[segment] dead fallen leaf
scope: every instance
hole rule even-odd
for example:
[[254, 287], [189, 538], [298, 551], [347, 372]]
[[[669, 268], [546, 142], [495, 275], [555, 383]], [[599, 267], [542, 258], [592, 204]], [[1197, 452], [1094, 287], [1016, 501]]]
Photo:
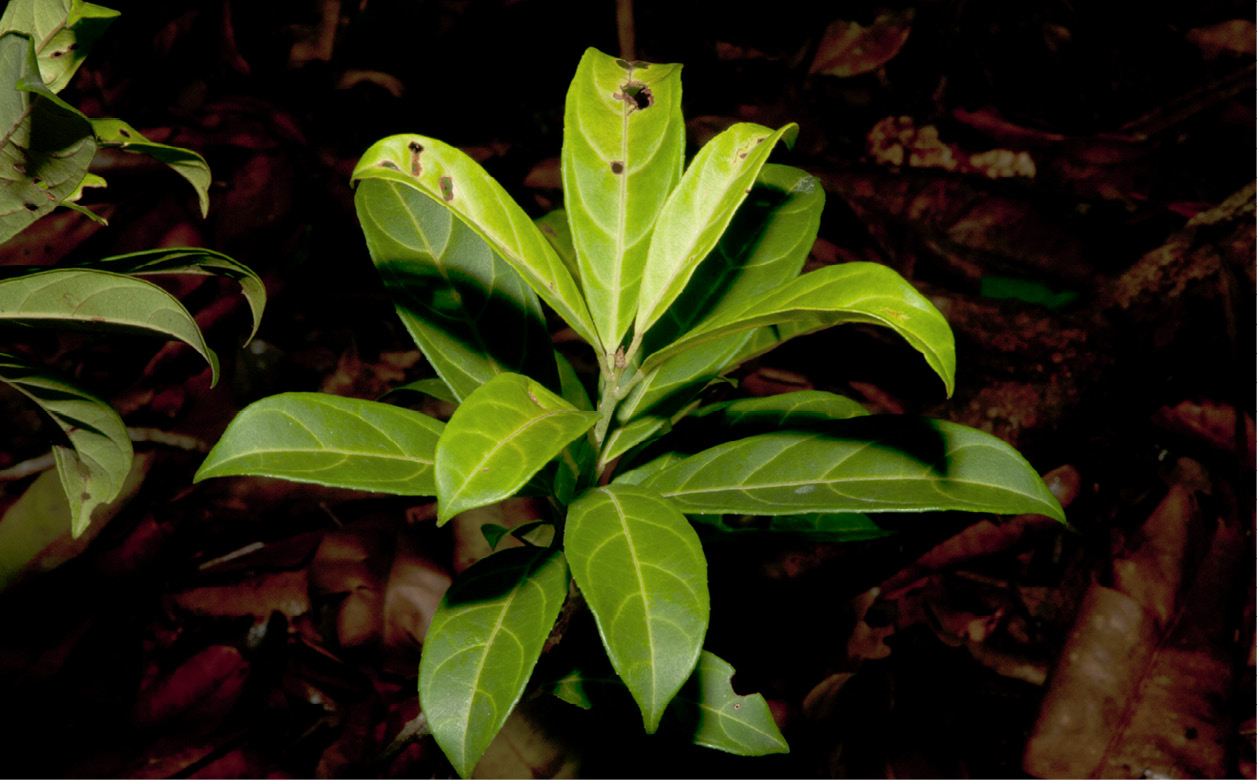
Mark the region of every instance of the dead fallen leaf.
[[292, 571], [270, 572], [244, 575], [227, 584], [198, 586], [171, 594], [168, 601], [175, 607], [200, 616], [223, 617], [249, 615], [263, 620], [276, 610], [291, 618], [295, 618], [310, 612], [307, 571], [303, 568]]
[[1209, 26], [1199, 27], [1188, 30], [1185, 35], [1187, 42], [1197, 47], [1206, 60], [1216, 59], [1223, 56], [1251, 58], [1257, 51], [1257, 27], [1251, 19], [1234, 19]]
[[249, 673], [249, 664], [235, 647], [223, 645], [211, 645], [192, 656], [166, 675], [157, 679], [140, 691], [132, 709], [133, 722], [139, 727], [155, 727], [186, 716], [196, 721], [202, 728], [214, 725], [229, 711], [239, 697]]
[[808, 73], [847, 77], [854, 76], [877, 70], [896, 56], [905, 44], [911, 31], [914, 10], [910, 8], [901, 11], [890, 11], [879, 14], [867, 28], [855, 22], [837, 20], [828, 24]]

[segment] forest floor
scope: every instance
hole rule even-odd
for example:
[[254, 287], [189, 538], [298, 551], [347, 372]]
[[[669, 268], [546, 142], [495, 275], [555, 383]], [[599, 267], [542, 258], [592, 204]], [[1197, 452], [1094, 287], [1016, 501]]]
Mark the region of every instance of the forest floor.
[[[479, 524], [520, 522], [521, 502], [470, 513], [438, 530], [432, 502], [253, 479], [190, 480], [234, 413], [265, 394], [304, 389], [374, 399], [401, 383], [433, 375], [386, 301], [358, 229], [348, 173], [370, 142], [396, 132], [421, 132], [465, 149], [536, 217], [563, 205], [558, 170], [564, 91], [585, 46], [684, 66], [689, 151], [734, 121], [801, 125], [797, 146], [774, 157], [820, 177], [828, 204], [807, 268], [862, 259], [890, 265], [915, 283], [950, 320], [957, 339], [958, 389], [951, 399], [912, 350], [873, 328], [845, 326], [793, 341], [740, 369], [726, 396], [818, 388], [850, 396], [875, 413], [919, 413], [979, 427], [1014, 444], [1047, 479], [1070, 521], [948, 514], [903, 518], [897, 536], [845, 545], [786, 538], [707, 539], [713, 610], [707, 645], [738, 668], [737, 690], [764, 693], [792, 749], [789, 755], [743, 760], [645, 736], [635, 718], [540, 697], [526, 701], [479, 766], [481, 776], [1254, 777], [1254, 415], [1252, 387], [1254, 301], [1253, 6], [1219, 1], [1082, 10], [1069, 3], [777, 3], [769, 17], [759, 4], [637, 0], [630, 44], [611, 1], [486, 0], [135, 3], [107, 3], [122, 11], [64, 96], [91, 116], [120, 116], [153, 139], [201, 151], [214, 173], [209, 219], [200, 220], [190, 188], [158, 164], [118, 151], [98, 161], [111, 186], [84, 200], [110, 227], [58, 211], [0, 248], [0, 264], [52, 264], [161, 246], [202, 245], [228, 253], [262, 275], [270, 298], [258, 336], [245, 347], [249, 308], [229, 283], [207, 280], [177, 288], [223, 362], [217, 387], [187, 346], [88, 334], [4, 332], [5, 346], [39, 356], [116, 405], [137, 439], [135, 467], [122, 498], [73, 541], [54, 472], [22, 469], [45, 453], [56, 428], [15, 393], [0, 390], [0, 525], [30, 525], [28, 554], [0, 556], [0, 688], [4, 774], [17, 776], [248, 777], [445, 776], [452, 771], [431, 739], [397, 739], [417, 713], [416, 668], [426, 624], [450, 577], [487, 552]], [[578, 369], [594, 370], [591, 356], [569, 351]]]

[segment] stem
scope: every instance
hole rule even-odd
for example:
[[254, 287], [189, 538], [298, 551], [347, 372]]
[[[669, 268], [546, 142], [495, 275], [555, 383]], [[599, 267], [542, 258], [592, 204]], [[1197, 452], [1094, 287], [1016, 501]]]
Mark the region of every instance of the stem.
[[636, 60], [635, 47], [635, 30], [632, 0], [616, 0], [616, 11], [618, 35], [621, 58], [631, 61]]

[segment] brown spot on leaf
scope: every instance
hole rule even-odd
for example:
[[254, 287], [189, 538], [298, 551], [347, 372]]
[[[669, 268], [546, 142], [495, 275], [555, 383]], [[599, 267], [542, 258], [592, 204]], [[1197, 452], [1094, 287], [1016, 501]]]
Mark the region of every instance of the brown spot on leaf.
[[120, 128], [118, 132], [122, 137], [127, 138], [131, 138], [131, 134], [124, 128]]
[[639, 69], [647, 69], [650, 67], [650, 63], [643, 61], [634, 61], [632, 64], [633, 67]]
[[422, 170], [419, 161], [420, 155], [424, 148], [422, 145], [412, 140], [407, 146], [411, 153], [410, 170], [412, 176], [419, 176]]
[[454, 197], [453, 184], [451, 177], [446, 176], [439, 179], [439, 185], [443, 199], [447, 202], [452, 201]]
[[613, 174], [621, 174], [624, 170], [624, 164], [619, 161], [612, 161], [610, 165], [611, 170]]
[[384, 160], [379, 163], [377, 167], [380, 167], [398, 171], [400, 170], [396, 164], [389, 160]]
[[615, 62], [617, 65], [626, 70], [630, 70], [633, 68], [633, 64], [625, 60], [621, 59], [616, 59]]
[[28, 211], [37, 211], [39, 207], [38, 205], [30, 203], [25, 203], [24, 206]]
[[628, 82], [621, 86], [622, 91], [613, 94], [613, 98], [625, 101], [629, 106], [630, 112], [634, 110], [643, 110], [653, 105], [654, 99], [653, 94], [649, 87], [639, 82]]

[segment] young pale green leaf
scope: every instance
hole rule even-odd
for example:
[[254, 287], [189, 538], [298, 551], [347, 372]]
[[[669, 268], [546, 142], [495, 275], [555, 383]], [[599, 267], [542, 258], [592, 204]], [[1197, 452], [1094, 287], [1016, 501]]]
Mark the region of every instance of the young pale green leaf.
[[444, 424], [423, 414], [378, 402], [316, 393], [283, 393], [252, 403], [236, 416], [194, 476], [194, 482], [221, 476], [263, 476], [321, 485], [402, 495], [429, 496], [437, 493], [432, 471], [436, 449]]
[[250, 268], [226, 255], [209, 249], [194, 247], [173, 247], [139, 252], [93, 260], [85, 264], [94, 269], [132, 275], [186, 274], [197, 275], [217, 275], [233, 280], [239, 284], [252, 314], [252, 329], [247, 343], [252, 340], [260, 324], [266, 301], [265, 286], [259, 277]]
[[635, 330], [643, 335], [666, 311], [682, 292], [697, 267], [717, 243], [732, 219], [737, 208], [746, 197], [773, 148], [781, 138], [791, 145], [798, 127], [791, 123], [776, 131], [751, 123], [739, 123], [724, 131], [700, 150], [661, 210], [652, 236], [641, 281]]
[[0, 20], [0, 34], [15, 31], [30, 35], [37, 44], [36, 52], [41, 79], [53, 93], [59, 92], [66, 86], [93, 46], [118, 12], [112, 9], [79, 0], [10, 0]]
[[57, 98], [41, 81], [33, 42], [26, 34], [7, 32], [0, 36], [0, 245], [74, 194], [83, 180], [97, 148], [89, 121], [77, 110]]
[[419, 701], [434, 738], [461, 777], [470, 777], [475, 765], [519, 701], [568, 591], [568, 571], [561, 551], [519, 547], [492, 554], [463, 572], [451, 585], [437, 609], [425, 639], [419, 671]]
[[607, 350], [613, 350], [619, 345], [636, 313], [638, 288], [647, 257], [651, 234], [663, 205], [681, 177], [684, 154], [684, 122], [681, 110], [681, 66], [627, 62], [588, 48], [582, 57], [566, 97], [562, 162], [565, 207], [571, 227], [585, 297], [596, 328]]
[[643, 345], [647, 355], [678, 338], [702, 320], [738, 306], [758, 295], [781, 286], [798, 276], [817, 235], [824, 206], [824, 191], [819, 181], [805, 171], [785, 165], [765, 164], [746, 199], [738, 208], [733, 219], [710, 254], [699, 264], [690, 282], [660, 320], [647, 332]]
[[76, 539], [89, 526], [93, 510], [98, 506], [113, 501], [118, 495], [130, 469], [133, 452], [126, 428], [121, 418], [104, 400], [15, 356], [0, 353], [0, 381], [8, 384], [34, 401], [56, 422], [67, 438], [70, 446], [53, 446], [54, 460], [69, 502], [72, 534]]
[[[815, 238], [824, 204], [823, 190], [815, 179], [799, 169], [779, 165], [764, 164], [754, 187], [713, 252], [699, 266], [691, 283], [646, 336], [644, 347], [648, 354], [680, 336], [697, 322], [797, 278]], [[703, 388], [726, 370], [751, 336], [751, 332], [735, 333], [673, 356], [649, 372], [617, 409], [617, 420], [626, 424], [641, 418], [670, 419], [682, 411]], [[645, 438], [623, 445], [630, 431], [617, 427], [607, 440], [609, 448], [624, 452]]]
[[490, 245], [576, 333], [597, 349], [601, 347], [578, 284], [551, 245], [519, 206], [483, 168], [463, 152], [438, 140], [418, 135], [397, 135], [381, 140], [368, 149], [353, 172], [352, 181], [360, 183], [372, 178], [393, 181], [415, 189], [451, 211]]
[[670, 499], [687, 513], [791, 514], [814, 512], [914, 512], [954, 510], [1009, 514], [1038, 513], [1064, 521], [1063, 510], [1033, 468], [1010, 446], [991, 435], [947, 421], [895, 416], [868, 416], [839, 421], [808, 431], [783, 431], [744, 438], [707, 449], [661, 471], [642, 484]]
[[590, 429], [599, 417], [597, 413], [580, 411], [530, 378], [518, 374], [504, 373], [495, 377], [467, 397], [452, 416], [436, 448], [436, 481], [438, 500], [438, 521], [441, 525], [457, 513], [510, 497], [570, 443]]
[[207, 216], [209, 204], [210, 169], [202, 156], [190, 150], [151, 141], [127, 123], [117, 119], [92, 119], [91, 123], [100, 146], [117, 148], [147, 155], [165, 164], [191, 184], [197, 193], [199, 207], [203, 218]]
[[642, 370], [648, 372], [671, 356], [731, 333], [793, 320], [821, 320], [828, 325], [850, 322], [861, 322], [890, 327], [918, 350], [943, 381], [949, 397], [954, 389], [955, 357], [954, 340], [948, 323], [933, 305], [892, 269], [873, 263], [856, 262], [826, 267], [799, 277], [783, 287], [760, 295], [743, 304], [707, 319], [677, 341], [649, 356], [643, 363]]
[[695, 531], [672, 503], [645, 489], [627, 485], [615, 485], [586, 492], [569, 509], [564, 541], [573, 576], [591, 608], [610, 661], [640, 707], [647, 732], [654, 733], [666, 706], [695, 668], [710, 614], [706, 561]]
[[761, 694], [738, 695], [732, 687], [733, 667], [713, 653], [703, 651], [693, 675], [677, 695], [669, 710], [669, 719], [680, 732], [689, 734], [693, 743], [742, 756], [758, 756], [789, 752], [789, 747], [777, 726], [766, 701]]
[[187, 343], [206, 359], [212, 370], [212, 382], [217, 383], [218, 360], [207, 345], [196, 322], [180, 302], [164, 290], [151, 282], [105, 271], [67, 268], [49, 270], [0, 281], [0, 321], [32, 326], [52, 326], [126, 333], [139, 333], [177, 339]]
[[359, 183], [355, 196], [355, 205], [371, 257], [401, 320], [433, 367], [460, 400], [503, 371], [525, 373], [554, 388], [559, 388], [551, 343], [537, 296], [488, 243], [447, 209], [414, 188], [394, 181], [368, 178]]

